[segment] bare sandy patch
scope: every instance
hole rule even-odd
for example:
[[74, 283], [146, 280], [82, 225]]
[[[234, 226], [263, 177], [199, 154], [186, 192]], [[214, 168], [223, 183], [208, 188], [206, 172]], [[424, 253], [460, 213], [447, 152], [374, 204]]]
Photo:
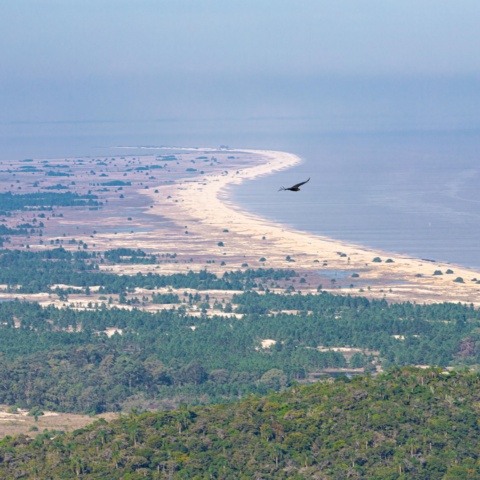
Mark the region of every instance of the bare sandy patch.
[[7, 405], [0, 405], [0, 439], [8, 435], [17, 435], [24, 434], [31, 437], [34, 437], [46, 429], [51, 430], [70, 431], [84, 427], [96, 421], [100, 418], [110, 420], [118, 418], [119, 414], [115, 413], [107, 413], [95, 416], [81, 415], [77, 414], [43, 411], [43, 415], [39, 415], [36, 420], [34, 416], [28, 416], [28, 410], [22, 409], [18, 409], [18, 413], [7, 413]]
[[270, 339], [265, 339], [261, 341], [261, 345], [263, 349], [267, 349], [276, 344], [277, 342], [276, 340]]

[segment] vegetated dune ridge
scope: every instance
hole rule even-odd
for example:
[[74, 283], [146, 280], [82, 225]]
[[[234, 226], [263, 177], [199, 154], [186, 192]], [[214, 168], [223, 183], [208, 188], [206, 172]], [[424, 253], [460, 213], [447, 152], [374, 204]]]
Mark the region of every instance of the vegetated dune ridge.
[[[292, 167], [302, 161], [298, 156], [283, 152], [256, 150], [232, 151], [239, 159], [237, 172], [220, 171], [187, 180], [183, 179], [173, 184], [159, 186], [155, 195], [151, 189], [140, 192], [151, 196], [154, 203], [149, 213], [172, 219], [182, 230], [174, 239], [178, 251], [184, 250], [217, 258], [215, 265], [209, 265], [209, 270], [219, 272], [247, 264], [251, 267], [292, 268], [299, 272], [321, 273], [322, 268], [329, 271], [359, 272], [364, 288], [344, 288], [337, 293], [360, 294], [375, 297], [385, 297], [390, 301], [412, 301], [429, 302], [458, 301], [480, 305], [480, 285], [476, 283], [480, 273], [460, 266], [422, 260], [406, 255], [394, 254], [301, 231], [268, 220], [238, 207], [229, 199], [229, 187], [254, 178]], [[324, 282], [322, 289], [335, 289], [335, 285]], [[224, 267], [220, 266], [222, 257], [228, 264]], [[383, 260], [374, 263], [376, 256]], [[439, 270], [443, 275], [432, 275]], [[288, 255], [295, 263], [286, 260]], [[454, 274], [444, 274], [452, 269]], [[266, 261], [258, 263], [262, 256]]]
[[364, 376], [319, 382], [309, 386], [296, 386], [281, 394], [272, 393], [265, 397], [250, 396], [238, 402], [207, 406], [185, 406], [177, 411], [138, 414], [134, 413], [108, 423], [101, 420], [86, 428], [62, 435], [46, 431], [36, 441], [25, 438], [7, 438], [2, 442], [4, 461], [0, 462], [1, 478], [76, 478], [93, 479], [160, 478], [164, 479], [207, 478], [331, 479], [348, 478], [380, 480], [385, 479], [479, 479], [480, 469], [475, 459], [480, 445], [480, 436], [477, 423], [479, 408], [477, 398], [479, 375], [470, 373], [443, 374], [437, 369], [420, 370], [404, 367], [375, 378]]

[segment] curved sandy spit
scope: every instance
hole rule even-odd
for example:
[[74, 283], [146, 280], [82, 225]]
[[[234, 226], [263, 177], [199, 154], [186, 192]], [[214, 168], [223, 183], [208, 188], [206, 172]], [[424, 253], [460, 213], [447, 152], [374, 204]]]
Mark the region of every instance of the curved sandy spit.
[[[480, 278], [479, 272], [459, 266], [437, 262], [433, 263], [408, 256], [385, 252], [304, 232], [273, 222], [241, 209], [229, 200], [229, 187], [251, 179], [295, 166], [302, 161], [299, 157], [290, 153], [259, 150], [239, 150], [234, 152], [242, 160], [236, 173], [219, 171], [189, 180], [182, 180], [175, 184], [159, 186], [155, 195], [152, 190], [141, 192], [150, 196], [155, 203], [149, 212], [167, 217], [178, 225], [178, 232], [170, 237], [177, 250], [195, 255], [208, 255], [227, 261], [223, 270], [229, 271], [247, 262], [250, 267], [293, 268], [297, 271], [310, 273], [321, 272], [324, 260], [328, 263], [328, 269], [355, 271], [361, 272], [362, 283], [372, 283], [371, 289], [360, 294], [375, 297], [385, 297], [392, 301], [403, 300], [426, 302], [459, 301], [480, 305], [480, 286], [471, 279]], [[432, 276], [435, 270], [447, 271], [453, 269], [455, 274]], [[393, 263], [372, 263], [372, 258], [392, 259]], [[220, 273], [219, 261], [207, 268]], [[457, 283], [453, 281], [457, 277], [462, 277], [466, 283]], [[295, 263], [286, 262], [287, 254], [294, 259]], [[265, 257], [268, 261], [259, 263], [260, 257]], [[153, 233], [162, 236], [161, 229]], [[217, 246], [220, 241], [225, 242], [223, 247]], [[359, 293], [357, 289], [347, 293]]]

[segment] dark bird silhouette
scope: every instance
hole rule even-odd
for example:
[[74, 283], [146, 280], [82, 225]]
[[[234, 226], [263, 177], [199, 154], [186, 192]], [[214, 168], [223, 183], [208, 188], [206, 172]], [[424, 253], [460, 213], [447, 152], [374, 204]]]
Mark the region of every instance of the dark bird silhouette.
[[286, 191], [286, 190], [295, 192], [300, 191], [300, 186], [301, 186], [307, 183], [310, 179], [310, 178], [306, 180], [306, 181], [298, 183], [293, 186], [288, 188], [282, 187], [278, 190], [281, 191]]

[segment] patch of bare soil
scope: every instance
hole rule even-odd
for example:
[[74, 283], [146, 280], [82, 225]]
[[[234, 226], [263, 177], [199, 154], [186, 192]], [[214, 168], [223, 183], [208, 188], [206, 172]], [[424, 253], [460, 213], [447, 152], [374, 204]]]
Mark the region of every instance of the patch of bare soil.
[[23, 434], [33, 437], [46, 430], [70, 431], [84, 427], [92, 423], [101, 418], [107, 420], [111, 420], [118, 417], [118, 413], [107, 413], [95, 416], [61, 413], [44, 411], [44, 415], [39, 415], [36, 420], [34, 416], [29, 416], [27, 410], [18, 409], [16, 413], [9, 413], [11, 410], [8, 406], [0, 405], [0, 438], [16, 435]]

